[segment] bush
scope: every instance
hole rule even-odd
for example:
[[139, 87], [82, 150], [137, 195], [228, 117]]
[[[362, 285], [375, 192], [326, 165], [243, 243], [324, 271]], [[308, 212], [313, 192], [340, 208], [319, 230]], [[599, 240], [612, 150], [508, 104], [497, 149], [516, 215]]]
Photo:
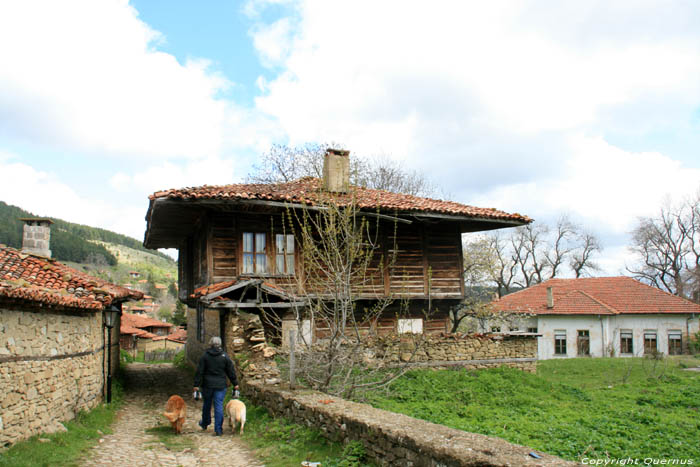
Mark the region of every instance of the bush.
[[125, 350], [120, 350], [120, 361], [123, 363], [131, 363], [135, 361], [134, 357], [133, 357]]

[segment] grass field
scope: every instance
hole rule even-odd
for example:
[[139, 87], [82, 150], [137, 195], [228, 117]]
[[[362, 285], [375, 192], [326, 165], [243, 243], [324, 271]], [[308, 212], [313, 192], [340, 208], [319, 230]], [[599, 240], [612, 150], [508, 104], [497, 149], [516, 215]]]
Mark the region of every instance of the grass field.
[[700, 460], [700, 373], [681, 370], [687, 366], [700, 366], [700, 359], [689, 358], [683, 359], [650, 360], [641, 358], [629, 359], [568, 359], [541, 361], [536, 375], [506, 368], [476, 371], [454, 370], [412, 370], [388, 388], [387, 392], [371, 394], [369, 402], [378, 407], [468, 431], [492, 435], [572, 460], [614, 458], [640, 458], [692, 459], [696, 465]]

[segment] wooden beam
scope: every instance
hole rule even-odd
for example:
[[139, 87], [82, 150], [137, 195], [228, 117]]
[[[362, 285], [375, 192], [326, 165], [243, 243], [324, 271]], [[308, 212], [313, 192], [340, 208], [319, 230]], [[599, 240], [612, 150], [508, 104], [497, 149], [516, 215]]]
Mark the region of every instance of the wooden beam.
[[225, 301], [227, 302], [222, 302], [208, 303], [206, 304], [208, 308], [229, 308], [233, 309], [244, 308], [289, 308], [306, 306], [308, 302], [284, 302], [262, 303], [246, 303]]
[[262, 282], [261, 280], [257, 280], [253, 279], [253, 280], [242, 281], [224, 289], [214, 292], [203, 297], [202, 298], [203, 301], [208, 301], [225, 294], [243, 287], [250, 285], [255, 282]]

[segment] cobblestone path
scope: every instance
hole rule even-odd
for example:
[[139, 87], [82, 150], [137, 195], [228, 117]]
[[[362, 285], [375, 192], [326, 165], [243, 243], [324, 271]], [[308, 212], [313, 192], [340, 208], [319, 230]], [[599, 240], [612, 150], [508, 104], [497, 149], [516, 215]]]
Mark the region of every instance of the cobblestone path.
[[[263, 466], [250, 452], [238, 434], [232, 435], [227, 419], [224, 420], [224, 436], [215, 437], [212, 424], [205, 433], [197, 426], [201, 413], [201, 401], [192, 400], [192, 381], [189, 375], [169, 364], [151, 364], [133, 363], [127, 366], [125, 377], [125, 404], [120, 410], [112, 427], [113, 433], [105, 436], [83, 459], [82, 466], [128, 465], [133, 466], [192, 466], [196, 465], [237, 466]], [[187, 418], [181, 436], [170, 435], [169, 423], [162, 415], [167, 400], [171, 394], [181, 395], [187, 404]], [[169, 427], [155, 432], [147, 430], [160, 426]]]

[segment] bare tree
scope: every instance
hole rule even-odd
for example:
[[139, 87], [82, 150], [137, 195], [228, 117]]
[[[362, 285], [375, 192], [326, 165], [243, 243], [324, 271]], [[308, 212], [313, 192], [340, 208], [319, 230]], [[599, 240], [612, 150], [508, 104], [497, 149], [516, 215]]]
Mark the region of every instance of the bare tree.
[[[598, 268], [594, 261], [595, 257], [602, 249], [600, 242], [594, 234], [585, 230], [565, 216], [561, 216], [553, 228], [545, 224], [532, 224], [516, 228], [508, 232], [496, 232], [488, 234], [484, 239], [469, 240], [464, 248], [464, 257], [465, 273], [469, 272], [468, 267], [486, 271], [488, 278], [487, 284], [495, 288], [499, 297], [508, 294], [515, 288], [526, 288], [552, 278], [570, 274], [580, 277]], [[483, 259], [474, 254], [473, 248], [480, 248], [489, 259]]]
[[[292, 147], [283, 145], [275, 145], [260, 157], [260, 164], [253, 167], [253, 172], [247, 176], [247, 180], [252, 183], [276, 183], [287, 182], [304, 177], [321, 177], [323, 172], [323, 156], [328, 148], [339, 147], [338, 144], [310, 144]], [[422, 174], [416, 171], [407, 171], [397, 162], [392, 160], [385, 156], [370, 157], [354, 155], [351, 159], [350, 174], [351, 184], [370, 188], [421, 196], [431, 196], [437, 192], [437, 188]]]
[[626, 269], [639, 279], [675, 295], [697, 299], [697, 280], [700, 263], [700, 193], [692, 200], [685, 201], [675, 206], [669, 201], [665, 202], [656, 217], [640, 218], [632, 234], [632, 244], [629, 249], [638, 257], [638, 263]]
[[[299, 379], [307, 385], [317, 390], [346, 397], [365, 390], [388, 384], [406, 371], [408, 361], [397, 365], [389, 364], [390, 354], [382, 352], [382, 343], [377, 334], [377, 321], [390, 308], [400, 316], [407, 307], [396, 304], [393, 297], [384, 295], [384, 288], [377, 285], [377, 275], [394, 263], [393, 256], [385, 257], [384, 251], [396, 251], [396, 247], [385, 249], [380, 240], [380, 218], [359, 209], [355, 203], [339, 206], [330, 195], [311, 209], [287, 210], [284, 235], [292, 232], [300, 248], [301, 272], [294, 277], [299, 293], [297, 298], [305, 302], [304, 306], [293, 309], [293, 319], [300, 337], [301, 350], [297, 357]], [[412, 357], [418, 349], [423, 335], [406, 336], [414, 341]], [[282, 327], [289, 317], [268, 319], [268, 323]]]

